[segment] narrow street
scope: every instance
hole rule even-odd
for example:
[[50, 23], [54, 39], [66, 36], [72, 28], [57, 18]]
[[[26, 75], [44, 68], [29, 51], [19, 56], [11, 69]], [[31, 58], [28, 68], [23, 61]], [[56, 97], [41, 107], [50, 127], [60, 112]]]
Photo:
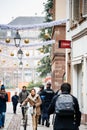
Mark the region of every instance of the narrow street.
[[[23, 130], [23, 124], [22, 119], [20, 106], [18, 104], [17, 110], [17, 114], [14, 115], [12, 109], [12, 104], [13, 103], [9, 102], [7, 104], [7, 110], [6, 114], [5, 127], [1, 130]], [[40, 125], [38, 125], [38, 130], [45, 130], [43, 129], [48, 130], [52, 130], [53, 129], [52, 122], [52, 117], [51, 115], [50, 122], [50, 127], [46, 127], [44, 124], [44, 126]], [[33, 130], [32, 125], [32, 121], [30, 113], [28, 116], [28, 121], [27, 130]], [[80, 128], [80, 130], [86, 130], [87, 129], [87, 125], [81, 125]]]
[[[72, 94], [77, 99], [76, 104], [73, 99], [71, 102], [73, 109], [73, 117], [75, 117], [71, 123], [68, 116], [67, 115], [67, 119], [63, 117], [63, 121], [59, 117], [55, 124], [55, 129], [61, 128], [63, 125], [62, 129], [66, 128], [78, 127], [81, 118], [81, 125], [79, 130], [87, 130], [87, 102], [86, 104], [87, 98], [87, 0], [27, 0], [23, 1], [15, 0], [7, 0], [9, 1], [4, 0], [0, 0], [0, 6], [1, 4], [0, 13], [0, 73], [0, 129], [7, 130], [23, 130], [23, 123], [21, 109], [20, 104], [18, 104], [17, 111], [15, 115], [13, 112], [13, 108], [12, 103], [10, 100], [12, 96], [16, 91], [19, 96], [16, 95], [17, 99], [15, 104], [19, 102], [21, 103], [27, 98], [24, 98], [28, 96], [32, 88], [36, 89], [41, 98], [44, 109], [46, 103], [46, 111], [44, 115], [48, 112], [48, 108], [51, 101], [54, 95], [51, 97], [49, 92], [44, 91], [42, 95], [40, 95], [39, 90], [42, 85], [45, 90], [47, 83], [50, 83], [51, 87], [47, 87], [52, 89], [53, 93], [57, 93], [61, 91], [61, 93], [65, 94]], [[39, 125], [38, 126], [37, 130], [53, 130], [53, 125], [52, 123], [53, 115], [51, 115], [50, 122], [50, 127]], [[30, 113], [28, 111], [28, 119], [27, 130], [33, 130], [32, 125], [32, 121]], [[37, 109], [41, 104], [41, 100], [37, 106], [36, 102], [37, 97], [31, 105], [35, 111], [37, 115]], [[19, 94], [24, 87], [29, 91], [26, 95], [24, 94], [23, 100], [19, 101], [23, 98]], [[63, 83], [67, 83], [68, 89], [64, 89], [65, 93], [62, 91], [61, 87]], [[3, 122], [4, 114], [5, 110], [6, 112], [5, 127]], [[53, 101], [54, 110], [56, 113], [55, 101]], [[68, 101], [65, 96], [61, 102]], [[35, 94], [36, 94], [34, 90], [34, 94], [29, 95], [34, 98]], [[48, 102], [43, 104], [44, 100], [48, 100]], [[8, 101], [7, 104], [7, 112], [6, 109], [6, 101]], [[8, 94], [9, 95], [5, 94], [5, 89]], [[61, 126], [57, 128], [57, 124]], [[20, 99], [18, 100], [18, 96]], [[73, 107], [74, 103], [75, 107]], [[40, 110], [38, 114], [40, 114]], [[47, 123], [48, 125], [48, 118]], [[78, 112], [81, 111], [81, 113]]]

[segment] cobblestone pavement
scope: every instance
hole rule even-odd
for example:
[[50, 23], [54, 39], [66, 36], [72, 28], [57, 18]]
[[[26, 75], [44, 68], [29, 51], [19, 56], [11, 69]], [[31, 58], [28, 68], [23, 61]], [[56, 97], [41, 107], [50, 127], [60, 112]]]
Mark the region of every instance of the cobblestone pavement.
[[[2, 129], [0, 130], [23, 130], [23, 123], [21, 114], [21, 110], [18, 104], [17, 114], [13, 114], [12, 105], [11, 103], [7, 103], [7, 109], [5, 123], [5, 127]], [[50, 126], [49, 128], [45, 126], [39, 125], [38, 124], [38, 128], [36, 129], [41, 130], [53, 130], [52, 121], [52, 117], [51, 115]], [[28, 115], [28, 121], [27, 130], [33, 130], [32, 127], [32, 122], [31, 115]], [[80, 130], [87, 130], [87, 125], [81, 125], [80, 128]]]
[[2, 130], [20, 130], [21, 117], [21, 113], [19, 105], [18, 104], [17, 114], [13, 114], [13, 111], [12, 104], [13, 103], [9, 102], [7, 104], [7, 109], [6, 116], [4, 129], [3, 127]]
[[21, 115], [14, 115], [12, 118], [11, 122], [10, 122], [8, 127], [7, 130], [19, 130], [20, 128], [21, 119]]

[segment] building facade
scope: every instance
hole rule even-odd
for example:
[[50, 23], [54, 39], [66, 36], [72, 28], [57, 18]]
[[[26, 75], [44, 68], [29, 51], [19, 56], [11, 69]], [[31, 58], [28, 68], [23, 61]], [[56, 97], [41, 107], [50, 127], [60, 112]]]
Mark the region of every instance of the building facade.
[[[55, 43], [52, 48], [52, 86], [55, 92], [56, 91], [60, 88], [60, 87], [64, 80], [65, 70], [65, 49], [63, 49], [59, 48], [59, 40], [64, 40], [66, 37], [66, 25], [64, 24], [60, 24], [62, 25], [54, 26], [52, 35], [52, 39], [56, 40], [55, 41]], [[66, 1], [64, 0], [53, 0], [53, 19], [56, 20], [64, 19], [66, 16], [66, 3], [65, 5]], [[64, 10], [61, 10], [62, 9]]]
[[[82, 123], [87, 123], [87, 102], [86, 104], [87, 96], [87, 42], [86, 44], [87, 40], [87, 0], [67, 0], [67, 18], [70, 20], [67, 22], [66, 31], [66, 38], [70, 40], [71, 40], [71, 50], [67, 50], [67, 69], [68, 67], [67, 75], [67, 80], [69, 80], [69, 73], [68, 71], [71, 71], [71, 75], [72, 93], [78, 98], [80, 106], [80, 107], [82, 114]], [[69, 68], [70, 65], [70, 70]]]

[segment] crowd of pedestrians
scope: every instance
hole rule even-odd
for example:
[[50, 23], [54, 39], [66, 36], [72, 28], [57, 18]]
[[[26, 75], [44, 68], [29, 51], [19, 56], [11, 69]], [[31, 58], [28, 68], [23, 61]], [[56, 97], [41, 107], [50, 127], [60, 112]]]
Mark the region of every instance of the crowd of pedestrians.
[[[17, 92], [15, 92], [11, 99], [13, 106], [13, 113], [16, 114], [17, 108], [18, 103], [20, 103], [23, 119], [24, 117], [24, 108], [21, 106], [27, 106], [29, 102], [29, 107], [30, 113], [32, 117], [32, 122], [33, 130], [37, 130], [38, 123], [39, 124], [44, 125], [47, 127], [51, 126], [50, 125], [50, 115], [53, 114], [53, 130], [79, 130], [79, 128], [81, 121], [81, 113], [79, 108], [79, 104], [77, 98], [70, 94], [71, 90], [71, 85], [68, 83], [63, 83], [58, 91], [55, 93], [52, 88], [51, 83], [47, 83], [45, 87], [44, 85], [39, 86], [40, 91], [39, 89], [38, 94], [34, 88], [32, 88], [30, 92], [27, 91], [25, 86], [22, 87], [22, 91], [21, 91], [18, 96]], [[6, 103], [8, 100], [8, 95], [5, 90], [5, 86], [3, 84], [0, 89], [0, 128], [4, 127], [5, 117], [6, 107]]]

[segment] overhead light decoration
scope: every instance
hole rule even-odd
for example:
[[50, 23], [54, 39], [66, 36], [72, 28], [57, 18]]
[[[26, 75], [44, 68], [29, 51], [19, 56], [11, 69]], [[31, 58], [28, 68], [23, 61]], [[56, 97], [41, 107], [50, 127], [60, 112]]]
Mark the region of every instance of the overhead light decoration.
[[0, 52], [2, 52], [2, 49], [0, 49]]
[[16, 66], [16, 63], [13, 65]]
[[44, 35], [45, 39], [47, 39], [51, 36], [47, 33]]
[[24, 52], [20, 49], [22, 48], [20, 48], [17, 53], [18, 59], [22, 59], [23, 53]]
[[10, 56], [14, 56], [14, 53], [11, 53]]
[[51, 40], [50, 33], [49, 35], [47, 28], [45, 31], [44, 38], [47, 40]]
[[42, 53], [44, 53], [44, 49], [41, 48], [40, 51]]
[[29, 56], [29, 53], [26, 53], [26, 56]]
[[5, 41], [6, 43], [10, 43], [10, 38], [7, 38]]
[[4, 60], [1, 62], [5, 63], [7, 61]]
[[25, 39], [24, 42], [26, 44], [30, 43], [29, 42], [29, 39]]
[[20, 47], [21, 38], [19, 32], [17, 31], [15, 36], [14, 39], [15, 45], [16, 47]]
[[29, 66], [27, 63], [26, 66]]
[[39, 66], [41, 63], [39, 60], [37, 64]]

